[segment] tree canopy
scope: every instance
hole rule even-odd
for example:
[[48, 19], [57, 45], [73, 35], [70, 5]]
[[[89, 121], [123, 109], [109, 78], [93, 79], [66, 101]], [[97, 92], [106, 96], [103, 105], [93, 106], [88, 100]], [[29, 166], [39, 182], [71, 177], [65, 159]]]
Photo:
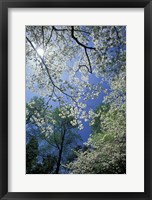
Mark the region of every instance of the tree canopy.
[[[39, 151], [43, 146], [47, 154], [47, 163], [52, 170], [46, 173], [126, 173], [126, 76], [126, 26], [26, 26], [26, 89], [32, 93], [32, 96], [37, 96], [28, 101], [26, 107], [26, 113], [27, 134], [37, 136]], [[89, 130], [88, 125], [90, 128], [89, 138], [84, 143], [80, 142], [80, 136], [86, 135]], [[42, 160], [37, 156], [37, 163], [42, 166], [46, 161], [43, 156]], [[48, 160], [51, 156], [52, 168], [49, 164]], [[28, 140], [27, 145], [32, 141]]]

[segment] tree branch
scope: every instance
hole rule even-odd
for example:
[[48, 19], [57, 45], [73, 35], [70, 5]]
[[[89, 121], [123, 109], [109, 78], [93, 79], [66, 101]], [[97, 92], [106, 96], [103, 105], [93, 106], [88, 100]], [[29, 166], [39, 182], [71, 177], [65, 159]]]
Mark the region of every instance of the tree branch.
[[84, 48], [85, 52], [89, 65], [89, 69], [90, 68], [89, 70], [87, 66], [87, 68], [89, 73], [92, 73], [92, 68], [89, 56], [88, 55], [87, 49], [93, 50], [97, 50], [93, 47], [89, 47], [85, 45], [80, 42], [79, 41], [74, 35], [74, 30], [75, 32], [74, 27], [75, 26], [71, 26], [71, 33], [72, 37], [78, 44]]
[[114, 27], [117, 37], [117, 39], [120, 40], [119, 34], [117, 29], [115, 25]]
[[80, 68], [85, 67], [88, 71], [89, 72], [90, 72], [88, 66], [86, 65], [79, 65], [79, 68], [75, 71], [78, 72]]
[[90, 69], [89, 72], [92, 73], [92, 68], [89, 56], [88, 55], [86, 47], [85, 49], [85, 53], [88, 60], [89, 65]]
[[42, 25], [42, 32], [43, 44], [43, 50], [44, 48], [44, 27]]
[[36, 49], [32, 43], [26, 35], [27, 42], [28, 41], [29, 42], [31, 46], [37, 54], [43, 64], [45, 68], [49, 78], [53, 86], [56, 88], [62, 93], [69, 97], [74, 101], [75, 101], [73, 97], [62, 90], [62, 89], [55, 85], [55, 84], [49, 72], [49, 70], [47, 66], [44, 61], [44, 60], [38, 53]]
[[59, 151], [60, 149], [59, 144], [57, 142], [55, 135], [55, 130], [53, 133], [54, 141], [58, 149]]
[[75, 26], [71, 26], [71, 35], [72, 37], [78, 44], [86, 49], [90, 49], [97, 50], [93, 47], [90, 47], [85, 45], [80, 42], [79, 41], [74, 35], [74, 30], [75, 32], [74, 27]]
[[[68, 29], [58, 29], [54, 26], [51, 27], [56, 31], [71, 31]], [[77, 29], [76, 31], [75, 29], [75, 31], [88, 34], [90, 35], [90, 33], [89, 32]]]
[[47, 42], [46, 45], [47, 46], [50, 41], [52, 37], [53, 31], [53, 27], [51, 31], [50, 37], [49, 37]]

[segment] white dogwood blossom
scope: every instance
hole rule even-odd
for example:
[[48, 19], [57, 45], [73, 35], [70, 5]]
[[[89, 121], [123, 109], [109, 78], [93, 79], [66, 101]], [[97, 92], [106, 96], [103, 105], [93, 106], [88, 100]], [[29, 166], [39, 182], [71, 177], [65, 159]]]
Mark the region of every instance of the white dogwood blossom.
[[[81, 113], [85, 108], [89, 99], [95, 100], [104, 90], [103, 81], [106, 81], [110, 84], [113, 79], [116, 70], [121, 70], [121, 67], [125, 65], [125, 42], [124, 37], [125, 30], [123, 26], [27, 26], [26, 31], [26, 63], [28, 76], [26, 82], [27, 88], [41, 96], [51, 98], [51, 101], [56, 102], [60, 102], [60, 106], [70, 104], [78, 110], [70, 114], [75, 116], [77, 118], [82, 117]], [[98, 79], [92, 82], [89, 79]], [[64, 118], [64, 113], [61, 113], [62, 118]]]

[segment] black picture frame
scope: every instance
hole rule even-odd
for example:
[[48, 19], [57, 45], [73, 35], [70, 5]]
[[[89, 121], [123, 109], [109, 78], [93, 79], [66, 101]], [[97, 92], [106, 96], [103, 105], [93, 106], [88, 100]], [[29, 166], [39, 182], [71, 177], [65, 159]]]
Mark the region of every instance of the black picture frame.
[[[0, 198], [3, 199], [59, 199], [57, 198], [63, 199], [95, 199], [93, 198], [112, 200], [112, 199], [133, 200], [131, 199], [151, 200], [152, 198], [152, 131], [151, 118], [152, 110], [151, 102], [152, 98], [152, 2], [149, 0], [82, 0], [0, 0], [0, 57], [0, 123]], [[107, 8], [144, 8], [144, 40], [145, 44], [144, 49], [145, 54], [144, 57], [145, 58], [144, 65], [144, 113], [144, 147], [145, 145], [144, 152], [144, 185], [145, 191], [140, 193], [132, 192], [125, 193], [114, 192], [116, 193], [111, 192], [107, 193], [103, 192], [92, 193], [74, 193], [69, 193], [65, 192], [55, 193], [28, 193], [8, 192], [8, 8], [49, 8], [47, 7], [60, 8], [73, 8], [71, 7], [78, 8], [100, 8], [98, 7]]]

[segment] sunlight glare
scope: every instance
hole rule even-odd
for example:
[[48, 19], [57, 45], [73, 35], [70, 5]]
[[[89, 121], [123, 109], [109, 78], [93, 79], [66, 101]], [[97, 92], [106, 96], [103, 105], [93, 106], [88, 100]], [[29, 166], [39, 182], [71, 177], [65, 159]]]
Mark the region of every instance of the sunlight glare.
[[38, 48], [37, 51], [40, 56], [43, 57], [44, 53], [44, 50], [42, 48]]

